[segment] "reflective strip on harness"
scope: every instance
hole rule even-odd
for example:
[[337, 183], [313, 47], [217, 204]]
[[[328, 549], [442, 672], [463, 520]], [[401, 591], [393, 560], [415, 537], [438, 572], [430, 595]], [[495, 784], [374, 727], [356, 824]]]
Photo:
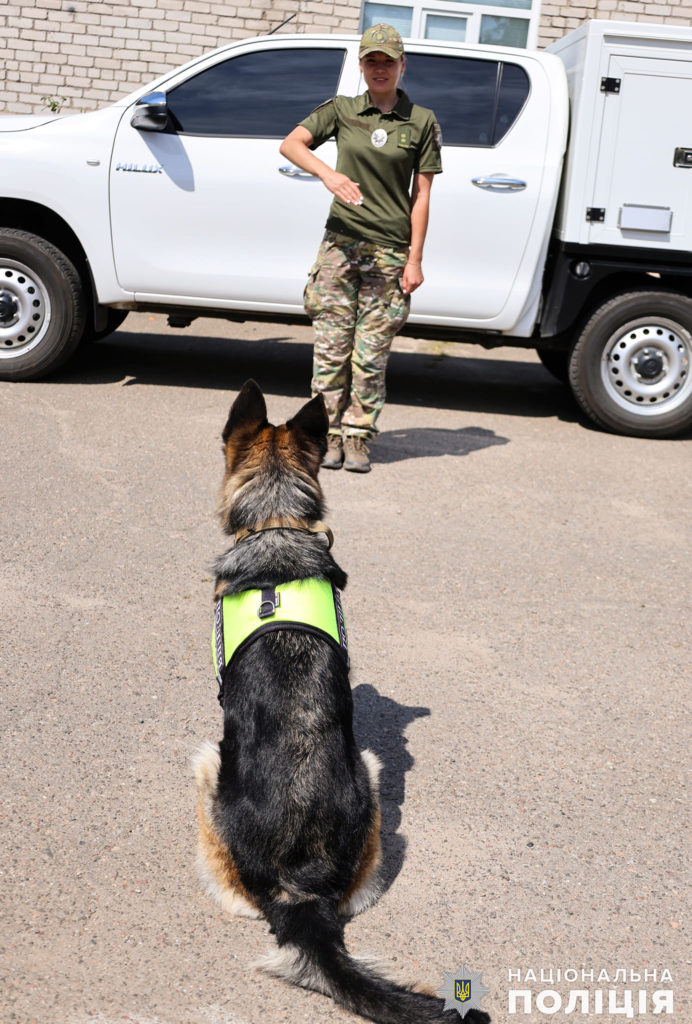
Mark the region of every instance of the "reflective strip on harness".
[[246, 591], [218, 599], [216, 603], [212, 647], [215, 671], [220, 688], [225, 668], [240, 649], [266, 632], [292, 628], [313, 633], [330, 641], [341, 650], [348, 664], [347, 634], [339, 591], [329, 581], [314, 579], [287, 582], [271, 589]]

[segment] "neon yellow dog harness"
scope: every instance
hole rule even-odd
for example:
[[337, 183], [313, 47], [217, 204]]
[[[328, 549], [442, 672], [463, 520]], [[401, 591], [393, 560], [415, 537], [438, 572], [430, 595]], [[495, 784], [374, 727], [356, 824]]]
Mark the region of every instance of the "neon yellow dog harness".
[[340, 652], [348, 664], [347, 635], [339, 590], [328, 581], [316, 578], [289, 582], [261, 590], [250, 590], [220, 598], [216, 602], [212, 647], [214, 666], [219, 688], [219, 701], [223, 704], [223, 679], [225, 671], [239, 652], [268, 632], [287, 629], [311, 633], [326, 640]]

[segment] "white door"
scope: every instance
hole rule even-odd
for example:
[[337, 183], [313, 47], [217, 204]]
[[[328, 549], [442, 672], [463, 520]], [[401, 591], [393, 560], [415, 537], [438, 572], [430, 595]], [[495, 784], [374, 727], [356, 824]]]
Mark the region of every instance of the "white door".
[[[331, 197], [316, 177], [280, 173], [289, 164], [279, 153], [280, 140], [320, 102], [336, 93], [344, 59], [345, 47], [320, 43], [315, 46], [246, 52], [217, 63], [181, 83], [166, 94], [172, 123], [165, 132], [143, 131], [130, 126], [135, 106], [126, 112], [116, 136], [111, 166], [111, 201], [115, 261], [120, 284], [138, 296], [223, 307], [256, 306], [263, 309], [302, 308], [302, 292], [319, 243]], [[336, 148], [331, 141], [319, 149], [320, 157], [334, 166]]]
[[525, 308], [539, 272], [554, 206], [554, 191], [565, 142], [559, 131], [551, 138], [551, 89], [539, 62], [516, 57], [505, 60], [410, 53], [403, 84], [412, 101], [433, 109], [443, 130], [443, 173], [435, 178], [431, 196], [431, 215], [423, 262], [425, 284], [413, 297], [411, 321], [433, 319], [509, 331]]
[[604, 108], [598, 163], [591, 206], [605, 210], [604, 220], [591, 222], [589, 236], [592, 243], [637, 245], [689, 249], [692, 242], [692, 167], [674, 165], [675, 149], [692, 147], [692, 132], [689, 126], [689, 112], [692, 108], [692, 61], [631, 56], [610, 56], [607, 76], [619, 82], [619, 91], [603, 93]]

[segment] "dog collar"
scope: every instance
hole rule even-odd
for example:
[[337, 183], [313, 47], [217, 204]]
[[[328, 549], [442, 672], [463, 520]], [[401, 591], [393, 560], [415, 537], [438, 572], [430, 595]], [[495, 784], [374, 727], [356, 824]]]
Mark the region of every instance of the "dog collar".
[[242, 528], [235, 533], [233, 543], [237, 544], [249, 537], [261, 532], [277, 529], [291, 529], [309, 533], [323, 533], [327, 536], [328, 548], [332, 547], [334, 538], [331, 529], [321, 521], [308, 522], [299, 520], [291, 516], [273, 517], [249, 527]]
[[328, 581], [314, 578], [289, 582], [261, 590], [250, 590], [217, 598], [212, 643], [213, 662], [219, 687], [219, 700], [223, 703], [223, 678], [226, 670], [238, 653], [267, 632], [288, 629], [311, 633], [326, 640], [340, 652], [348, 664], [347, 634], [339, 590]]

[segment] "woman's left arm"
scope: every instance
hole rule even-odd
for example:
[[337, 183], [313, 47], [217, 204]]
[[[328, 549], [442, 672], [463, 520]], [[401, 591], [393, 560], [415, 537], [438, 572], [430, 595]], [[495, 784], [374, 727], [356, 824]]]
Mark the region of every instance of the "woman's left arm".
[[409, 294], [415, 290], [423, 283], [422, 262], [423, 248], [428, 227], [430, 192], [434, 174], [430, 172], [418, 172], [414, 174], [411, 202], [411, 241], [409, 257], [402, 275], [402, 289], [405, 294]]

